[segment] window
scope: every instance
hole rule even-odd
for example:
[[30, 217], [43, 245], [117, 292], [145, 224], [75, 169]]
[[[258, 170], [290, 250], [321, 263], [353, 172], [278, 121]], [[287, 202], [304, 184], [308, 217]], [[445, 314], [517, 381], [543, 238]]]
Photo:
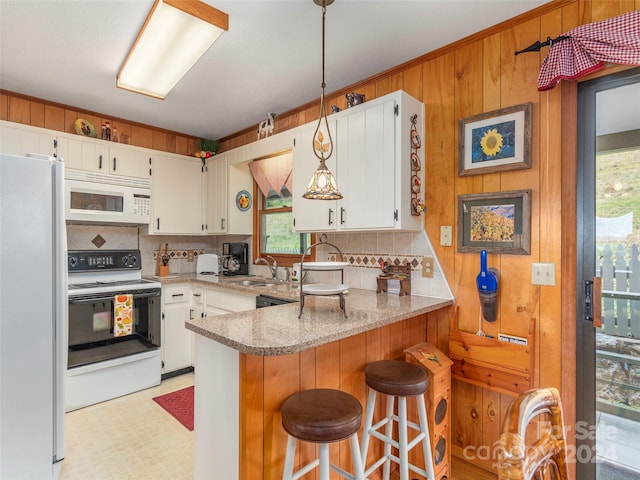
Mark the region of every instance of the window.
[[[292, 195], [289, 189], [292, 180], [287, 177], [293, 174], [289, 168], [285, 178], [282, 174], [282, 162], [291, 159], [291, 152], [284, 153], [255, 160], [251, 169], [254, 176], [260, 179], [260, 185], [256, 182], [254, 188], [254, 195], [257, 207], [254, 211], [254, 240], [253, 249], [256, 258], [269, 255], [275, 258], [279, 265], [290, 266], [299, 261], [313, 240], [312, 235], [308, 233], [297, 233], [293, 231]], [[273, 166], [279, 162], [278, 166], [272, 171], [269, 165], [270, 160]], [[279, 185], [280, 190], [276, 192], [273, 185]], [[265, 162], [256, 166], [256, 162]], [[268, 194], [263, 193], [268, 187]]]

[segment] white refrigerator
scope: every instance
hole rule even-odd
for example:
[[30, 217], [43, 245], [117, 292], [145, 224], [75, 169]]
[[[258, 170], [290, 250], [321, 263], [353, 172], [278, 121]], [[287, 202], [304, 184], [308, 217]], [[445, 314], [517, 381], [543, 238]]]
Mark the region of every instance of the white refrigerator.
[[64, 217], [63, 163], [54, 158], [34, 155], [22, 157], [0, 154], [0, 479], [14, 480], [29, 479], [57, 479], [64, 454], [64, 374], [66, 370], [67, 286], [66, 231]]

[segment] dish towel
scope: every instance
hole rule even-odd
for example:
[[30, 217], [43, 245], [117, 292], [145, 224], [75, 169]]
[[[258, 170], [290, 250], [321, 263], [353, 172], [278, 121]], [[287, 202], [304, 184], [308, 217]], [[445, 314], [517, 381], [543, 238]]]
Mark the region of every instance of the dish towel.
[[133, 334], [133, 314], [132, 312], [133, 294], [121, 294], [114, 297], [114, 337], [119, 337]]

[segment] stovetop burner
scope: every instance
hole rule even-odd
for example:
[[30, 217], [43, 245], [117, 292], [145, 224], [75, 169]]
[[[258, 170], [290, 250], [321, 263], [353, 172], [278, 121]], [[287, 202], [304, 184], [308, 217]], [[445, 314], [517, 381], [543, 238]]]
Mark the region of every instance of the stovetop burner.
[[139, 250], [115, 250], [107, 251], [77, 250], [68, 252], [68, 290], [71, 295], [86, 295], [100, 293], [118, 293], [133, 292], [137, 290], [152, 289], [159, 289], [162, 285], [158, 282], [141, 278], [141, 255]]

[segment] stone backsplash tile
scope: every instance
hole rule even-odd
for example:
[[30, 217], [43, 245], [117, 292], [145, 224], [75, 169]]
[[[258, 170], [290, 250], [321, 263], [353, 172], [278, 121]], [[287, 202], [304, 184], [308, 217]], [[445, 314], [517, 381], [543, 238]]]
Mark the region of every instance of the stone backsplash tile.
[[67, 224], [67, 246], [69, 250], [115, 250], [138, 249], [138, 226], [132, 226], [90, 225], [80, 224]]

